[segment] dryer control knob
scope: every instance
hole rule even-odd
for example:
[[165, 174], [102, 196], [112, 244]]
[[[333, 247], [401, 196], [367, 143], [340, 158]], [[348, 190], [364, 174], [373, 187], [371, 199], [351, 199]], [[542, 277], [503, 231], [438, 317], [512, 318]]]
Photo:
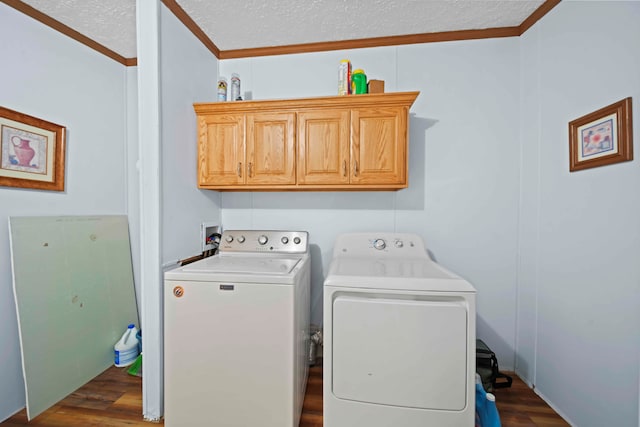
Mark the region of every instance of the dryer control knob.
[[385, 249], [386, 245], [386, 242], [382, 239], [376, 239], [373, 244], [374, 248], [378, 250], [382, 250]]
[[300, 237], [294, 237], [294, 240], [293, 240], [295, 244], [300, 244], [301, 242], [301, 241]]
[[227, 235], [229, 236], [226, 236], [225, 240], [229, 243], [231, 243], [234, 239], [232, 235]]
[[287, 244], [289, 241], [288, 237], [285, 236], [281, 238], [282, 245], [283, 244]]
[[265, 245], [268, 241], [268, 240], [267, 236], [263, 235], [260, 235], [258, 239], [258, 243], [261, 245]]
[[395, 240], [395, 242], [394, 243], [397, 248], [402, 248], [404, 245], [402, 241], [402, 240], [397, 239], [399, 240]]
[[244, 243], [245, 241], [245, 237], [241, 235], [241, 237], [240, 235], [237, 239], [237, 241], [240, 243]]

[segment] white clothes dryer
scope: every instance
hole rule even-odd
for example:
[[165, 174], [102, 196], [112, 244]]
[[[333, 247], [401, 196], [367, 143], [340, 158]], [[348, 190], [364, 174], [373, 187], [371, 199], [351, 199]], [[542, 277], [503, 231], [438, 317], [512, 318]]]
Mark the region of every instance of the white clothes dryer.
[[307, 353], [309, 341], [310, 297], [310, 267], [307, 232], [285, 231], [228, 230], [221, 235], [220, 254], [165, 272], [164, 301], [164, 368], [165, 427], [192, 427], [213, 426], [236, 427], [258, 426], [267, 427], [297, 427], [300, 420], [308, 372]]
[[475, 289], [471, 284], [431, 260], [420, 237], [413, 234], [385, 233], [354, 233], [340, 235], [335, 243], [332, 260], [324, 285], [324, 369], [323, 373], [324, 427], [388, 427], [392, 426], [411, 427], [437, 426], [442, 427], [473, 427], [475, 419]]

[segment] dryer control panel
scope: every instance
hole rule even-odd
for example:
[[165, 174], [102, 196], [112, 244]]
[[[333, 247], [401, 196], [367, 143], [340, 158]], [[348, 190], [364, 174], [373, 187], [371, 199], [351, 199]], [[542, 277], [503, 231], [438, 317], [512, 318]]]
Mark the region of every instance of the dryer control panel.
[[355, 256], [372, 256], [398, 258], [418, 258], [428, 256], [424, 246], [423, 240], [418, 235], [406, 233], [383, 233], [349, 233], [338, 236], [334, 249], [334, 257]]
[[265, 252], [295, 254], [307, 253], [308, 249], [308, 231], [262, 230], [227, 230], [222, 233], [220, 248], [220, 252], [249, 252], [260, 253]]

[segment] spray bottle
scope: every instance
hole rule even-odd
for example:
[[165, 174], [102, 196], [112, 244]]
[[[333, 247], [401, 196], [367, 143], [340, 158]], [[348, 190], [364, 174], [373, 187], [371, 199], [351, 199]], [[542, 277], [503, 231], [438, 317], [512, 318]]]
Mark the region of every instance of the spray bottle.
[[492, 393], [488, 393], [484, 390], [480, 376], [476, 372], [476, 421], [475, 423], [476, 427], [501, 427], [500, 419], [495, 402], [495, 397]]

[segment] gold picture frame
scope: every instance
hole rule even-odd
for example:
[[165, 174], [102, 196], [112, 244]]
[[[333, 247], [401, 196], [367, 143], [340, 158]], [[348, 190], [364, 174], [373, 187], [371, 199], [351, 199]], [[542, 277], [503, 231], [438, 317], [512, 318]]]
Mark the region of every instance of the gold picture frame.
[[2, 107], [0, 107], [0, 186], [4, 186], [56, 191], [64, 191], [66, 128], [56, 124]]
[[633, 160], [632, 121], [632, 98], [629, 97], [584, 116], [569, 122], [569, 138], [570, 172], [621, 162]]

